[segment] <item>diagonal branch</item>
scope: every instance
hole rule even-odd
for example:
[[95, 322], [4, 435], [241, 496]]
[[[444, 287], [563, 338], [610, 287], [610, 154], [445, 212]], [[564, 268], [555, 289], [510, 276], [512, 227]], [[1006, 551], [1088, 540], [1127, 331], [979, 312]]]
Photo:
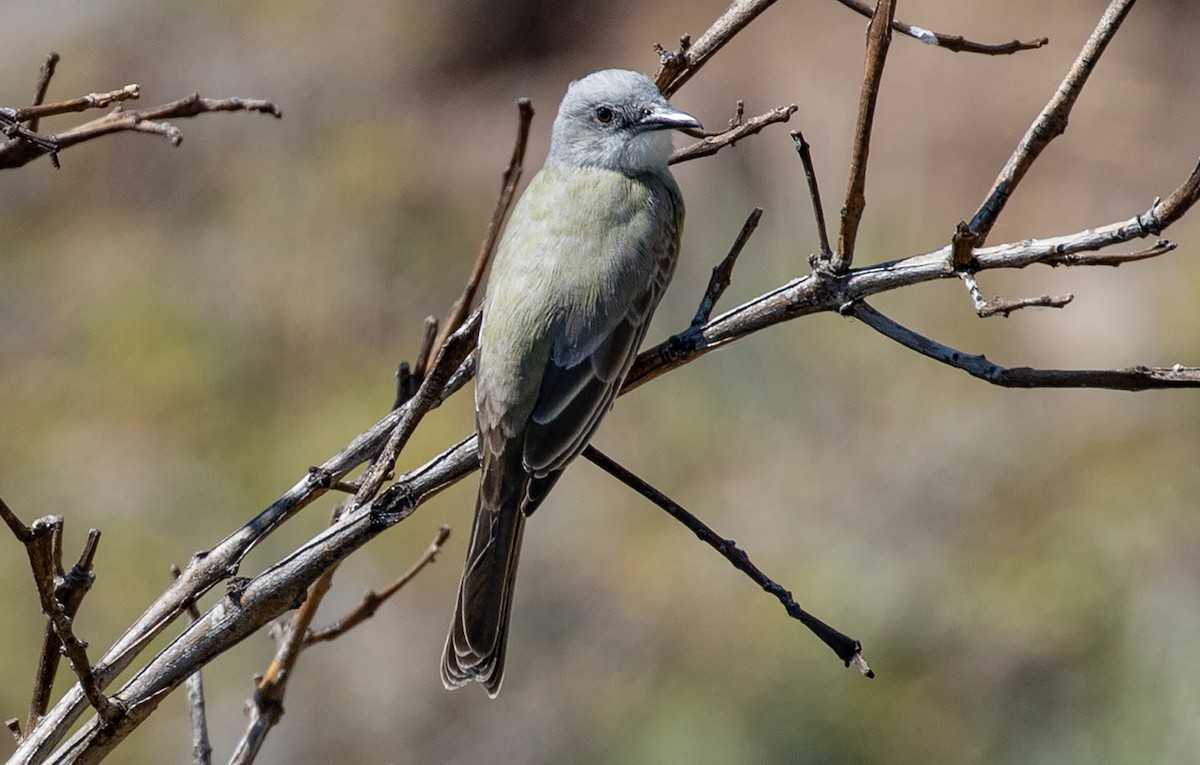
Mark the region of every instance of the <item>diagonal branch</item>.
[[662, 509], [693, 532], [701, 540], [720, 553], [736, 568], [748, 576], [765, 591], [777, 598], [791, 617], [801, 622], [837, 654], [849, 668], [852, 664], [866, 677], [873, 678], [874, 674], [861, 654], [861, 643], [831, 627], [799, 606], [790, 592], [765, 575], [733, 541], [719, 536], [698, 518], [650, 485], [589, 444], [582, 453], [584, 457]]
[[450, 526], [441, 525], [434, 539], [419, 559], [397, 579], [379, 592], [372, 590], [367, 592], [356, 607], [326, 627], [308, 632], [304, 640], [304, 647], [333, 640], [339, 637], [374, 615], [376, 611], [427, 566], [435, 561], [437, 556], [450, 534]]
[[[430, 347], [431, 351], [442, 347], [452, 333], [458, 329], [466, 318], [485, 271], [495, 251], [502, 229], [504, 221], [513, 202], [522, 171], [529, 133], [534, 111], [529, 99], [522, 98], [517, 101], [519, 116], [517, 137], [509, 165], [503, 175], [502, 188], [478, 255], [462, 293], [452, 306], [436, 340]], [[423, 371], [428, 368], [428, 358], [423, 355], [418, 360], [418, 368]]]
[[732, 272], [737, 260], [749, 239], [756, 229], [763, 213], [761, 208], [755, 207], [748, 216], [743, 226], [726, 256], [713, 268], [711, 278], [691, 323], [691, 327], [699, 327], [708, 322], [717, 302], [731, 283]]
[[1136, 0], [1112, 0], [1055, 93], [1032, 124], [995, 181], [991, 190], [971, 220], [970, 229], [976, 236], [976, 245], [982, 245], [1008, 200], [1034, 161], [1051, 141], [1065, 131], [1070, 113], [1090, 75], [1104, 51]]
[[668, 97], [676, 92], [714, 55], [733, 37], [776, 1], [774, 0], [734, 0], [731, 4], [703, 35], [693, 44], [688, 36], [683, 36], [677, 49], [667, 51], [659, 45], [655, 45], [660, 61], [660, 67], [654, 78], [659, 90]]

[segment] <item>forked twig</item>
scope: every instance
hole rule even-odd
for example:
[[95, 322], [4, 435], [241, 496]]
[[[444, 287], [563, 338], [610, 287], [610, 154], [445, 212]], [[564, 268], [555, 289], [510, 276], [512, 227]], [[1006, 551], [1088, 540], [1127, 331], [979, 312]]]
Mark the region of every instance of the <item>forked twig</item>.
[[788, 121], [798, 108], [795, 104], [776, 107], [765, 113], [740, 122], [728, 129], [714, 135], [707, 136], [698, 141], [675, 150], [670, 159], [670, 164], [674, 164], [713, 155], [725, 147], [734, 145], [738, 141], [748, 136], [756, 134], [769, 125]]
[[368, 591], [357, 606], [328, 626], [311, 631], [305, 636], [304, 647], [323, 642], [334, 640], [374, 615], [376, 611], [427, 566], [435, 561], [437, 556], [450, 534], [450, 527], [442, 524], [430, 545], [418, 560], [399, 577], [381, 591]]

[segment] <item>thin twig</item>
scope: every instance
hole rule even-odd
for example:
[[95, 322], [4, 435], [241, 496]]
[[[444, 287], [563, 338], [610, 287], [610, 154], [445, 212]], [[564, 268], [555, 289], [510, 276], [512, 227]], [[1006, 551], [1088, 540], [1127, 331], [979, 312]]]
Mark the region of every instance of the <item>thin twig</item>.
[[594, 447], [590, 445], [581, 453], [584, 457], [661, 508], [692, 531], [700, 539], [724, 556], [733, 566], [747, 575], [765, 591], [777, 598], [791, 617], [800, 621], [836, 653], [848, 667], [853, 665], [869, 679], [875, 675], [861, 655], [861, 643], [829, 626], [800, 607], [795, 601], [791, 593], [768, 577], [750, 561], [748, 555], [731, 540], [723, 538], [710, 529], [699, 519], [665, 495]]
[[[974, 274], [970, 271], [957, 271], [972, 299], [974, 309], [980, 318], [987, 318], [998, 314], [1006, 318], [1014, 311], [1029, 307], [1040, 307], [1063, 308], [1074, 300], [1073, 294], [1059, 296], [1043, 295], [1035, 297], [1012, 299], [1006, 299], [998, 297], [989, 300], [984, 298]], [[956, 258], [960, 257], [955, 250], [959, 245], [957, 239], [952, 245], [952, 257]], [[960, 222], [960, 227], [965, 225]]]
[[756, 206], [749, 215], [729, 251], [719, 264], [713, 268], [711, 278], [691, 324], [693, 328], [701, 326], [709, 321], [714, 307], [730, 284], [733, 269], [741, 252], [758, 225], [764, 210]]
[[[39, 71], [39, 77], [36, 85], [33, 99], [31, 103], [35, 106], [42, 104], [46, 96], [50, 82], [55, 72], [56, 66], [60, 59], [59, 54], [53, 51], [48, 54], [46, 59]], [[29, 120], [27, 125], [30, 130], [36, 132], [38, 128], [39, 119], [34, 117]]]
[[891, 38], [891, 23], [895, 9], [894, 0], [879, 0], [867, 34], [867, 47], [851, 163], [844, 202], [842, 209], [837, 250], [827, 265], [833, 273], [840, 274], [848, 269], [853, 260], [857, 234], [865, 206], [865, 185], [872, 129], [879, 88]]
[[[413, 373], [416, 387], [423, 380], [433, 359], [434, 352], [440, 347], [436, 343], [438, 335], [439, 323], [435, 316], [430, 315], [425, 318], [421, 340], [416, 357], [415, 367]], [[405, 399], [410, 398], [415, 392], [415, 388]]]
[[140, 87], [136, 84], [130, 84], [114, 91], [92, 93], [76, 98], [64, 101], [45, 104], [36, 103], [32, 106], [15, 110], [22, 121], [39, 119], [39, 118], [106, 107], [110, 105], [128, 100], [137, 100], [140, 96]]
[[[1007, 55], [1044, 46], [1050, 41], [1044, 37], [1025, 42], [1014, 40], [1006, 43], [988, 44], [971, 41], [961, 36], [942, 34], [894, 19], [890, 25], [893, 30], [927, 44], [939, 47], [952, 52], [964, 52], [991, 55]], [[836, 0], [843, 5], [869, 18], [873, 16], [874, 10], [869, 4], [858, 0]]]
[[725, 147], [734, 145], [737, 141], [760, 132], [769, 125], [788, 121], [798, 108], [795, 104], [776, 107], [767, 112], [738, 123], [729, 129], [702, 139], [674, 151], [669, 161], [673, 164], [713, 155]]
[[916, 352], [997, 386], [1012, 388], [1099, 388], [1129, 391], [1200, 386], [1200, 368], [1177, 365], [1169, 368], [1136, 367], [1112, 370], [1049, 370], [1024, 367], [1005, 368], [988, 361], [984, 356], [965, 353], [944, 345], [910, 330], [880, 313], [862, 300], [850, 306], [847, 313], [889, 338]]
[[[186, 691], [192, 735], [193, 765], [210, 765], [212, 758], [212, 749], [208, 731], [204, 690], [201, 670], [198, 669], [186, 679]], [[201, 617], [198, 607], [194, 602], [188, 604], [186, 610], [191, 624], [195, 624]], [[174, 579], [178, 579], [182, 571], [173, 564], [170, 569]]]
[[688, 36], [682, 37], [678, 49], [667, 51], [660, 45], [654, 46], [660, 58], [660, 67], [654, 78], [659, 90], [669, 98], [734, 36], [776, 0], [734, 0], [722, 14], [703, 35], [692, 44]]
[[828, 262], [832, 257], [832, 251], [828, 236], [823, 206], [821, 199], [818, 181], [811, 155], [811, 146], [804, 138], [801, 132], [797, 130], [790, 133], [803, 166], [808, 186], [817, 228], [819, 243], [818, 260]]
[[1082, 253], [1064, 256], [1046, 261], [1049, 266], [1109, 266], [1114, 268], [1126, 263], [1153, 258], [1173, 251], [1178, 247], [1175, 242], [1168, 240], [1159, 240], [1154, 246], [1127, 253]]
[[22, 522], [19, 518], [9, 507], [1, 497], [0, 499], [0, 516], [4, 521], [18, 541], [23, 545], [27, 546], [33, 535], [32, 530]]
[[419, 559], [398, 578], [381, 591], [377, 592], [372, 590], [365, 593], [359, 605], [326, 627], [311, 631], [305, 636], [304, 644], [306, 648], [314, 644], [334, 640], [374, 615], [377, 610], [435, 559], [450, 534], [450, 527], [442, 524], [439, 528], [435, 538]]
[[529, 98], [520, 98], [517, 102], [519, 119], [517, 136], [510, 162], [503, 175], [502, 188], [477, 257], [462, 293], [452, 306], [432, 347], [436, 349], [442, 348], [452, 333], [458, 330], [466, 318], [486, 269], [494, 253], [521, 176], [531, 122], [535, 114]]
[[[267, 670], [258, 681], [249, 710], [249, 720], [246, 731], [236, 747], [229, 765], [248, 765], [255, 760], [269, 732], [281, 719], [284, 711], [283, 700], [291, 676], [304, 646], [304, 639], [320, 605], [330, 588], [340, 562], [336, 562], [323, 572], [308, 589], [304, 602], [295, 610], [286, 625], [281, 626], [277, 649]], [[351, 505], [342, 503], [334, 513], [331, 525], [335, 524], [344, 509]]]
[[[67, 619], [74, 619], [86, 595], [94, 583], [93, 564], [100, 536], [99, 530], [91, 529], [76, 562], [68, 573], [62, 571], [62, 525], [54, 525], [51, 534], [51, 542], [54, 576], [54, 593]], [[52, 623], [48, 621], [45, 627], [26, 724], [27, 731], [33, 729], [47, 710], [51, 693], [62, 655], [62, 644]]]
[[990, 191], [970, 222], [970, 229], [976, 236], [976, 246], [983, 245], [1002, 210], [1032, 164], [1050, 142], [1065, 131], [1070, 113], [1090, 75], [1110, 41], [1136, 0], [1112, 0], [1096, 27], [1054, 94], [1030, 127], [997, 177]]
[[1069, 294], [1056, 296], [1047, 294], [1039, 296], [1013, 299], [994, 298], [985, 302], [976, 312], [981, 319], [996, 315], [1000, 315], [1007, 318], [1014, 311], [1029, 307], [1064, 308], [1074, 300], [1074, 294]]
[[396, 459], [424, 415], [440, 401], [443, 388], [458, 367], [474, 348], [482, 311], [477, 309], [441, 346], [434, 364], [401, 416], [379, 454], [363, 476], [355, 500], [356, 505], [363, 505], [378, 492], [383, 482], [394, 467]]

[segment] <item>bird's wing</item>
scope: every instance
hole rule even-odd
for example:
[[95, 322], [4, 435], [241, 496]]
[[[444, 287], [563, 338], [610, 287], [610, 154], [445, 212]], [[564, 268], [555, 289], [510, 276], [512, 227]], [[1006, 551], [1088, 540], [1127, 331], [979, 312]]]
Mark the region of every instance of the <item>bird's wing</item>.
[[638, 240], [627, 242], [629, 260], [646, 264], [631, 271], [632, 280], [619, 285], [621, 310], [594, 310], [575, 323], [584, 329], [577, 334], [565, 333], [552, 349], [525, 436], [524, 465], [536, 478], [559, 472], [585, 447], [618, 392], [645, 335], [653, 313], [673, 273], [682, 221], [682, 202], [673, 182], [660, 187], [654, 225], [648, 228], [650, 233]]

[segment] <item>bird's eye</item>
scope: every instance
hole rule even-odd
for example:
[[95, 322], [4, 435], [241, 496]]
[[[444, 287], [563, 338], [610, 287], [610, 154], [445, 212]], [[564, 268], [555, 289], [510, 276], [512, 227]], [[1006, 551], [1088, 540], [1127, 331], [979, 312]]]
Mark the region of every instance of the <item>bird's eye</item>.
[[596, 118], [599, 122], [607, 124], [611, 122], [614, 116], [612, 109], [605, 106], [600, 106], [596, 108], [594, 113]]

